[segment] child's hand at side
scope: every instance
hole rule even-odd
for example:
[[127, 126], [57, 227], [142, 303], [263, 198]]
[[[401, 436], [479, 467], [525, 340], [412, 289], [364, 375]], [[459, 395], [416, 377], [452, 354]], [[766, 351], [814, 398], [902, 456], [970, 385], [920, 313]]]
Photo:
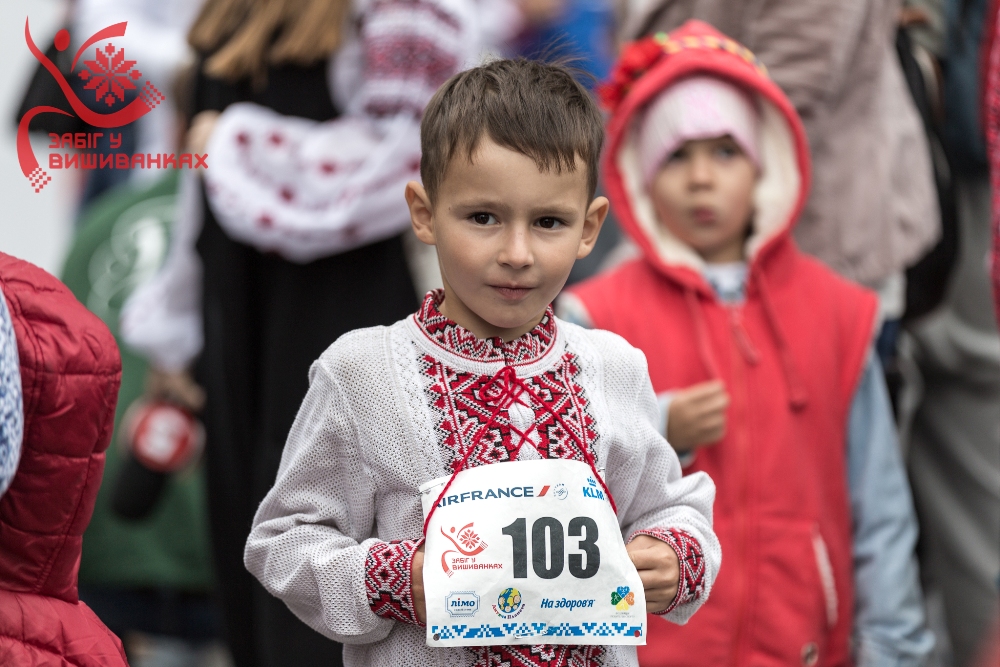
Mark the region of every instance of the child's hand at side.
[[424, 593], [422, 574], [422, 569], [424, 558], [424, 546], [422, 543], [413, 556], [411, 567], [411, 586], [415, 612], [420, 623], [426, 623], [426, 607]]
[[669, 405], [666, 436], [669, 443], [679, 452], [687, 452], [697, 447], [717, 442], [724, 436], [726, 427], [726, 413], [730, 400], [722, 381], [716, 380], [690, 386], [676, 392]]
[[673, 548], [663, 541], [646, 535], [639, 535], [626, 545], [626, 550], [637, 570], [644, 587], [647, 613], [661, 612], [669, 607], [677, 593], [679, 578], [679, 560]]

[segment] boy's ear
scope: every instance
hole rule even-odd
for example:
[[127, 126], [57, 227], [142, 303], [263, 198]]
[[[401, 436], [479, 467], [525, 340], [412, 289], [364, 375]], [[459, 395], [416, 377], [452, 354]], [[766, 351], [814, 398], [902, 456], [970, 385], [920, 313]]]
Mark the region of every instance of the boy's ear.
[[412, 227], [417, 238], [424, 243], [430, 245], [435, 245], [432, 208], [429, 197], [423, 185], [416, 181], [411, 181], [406, 184], [405, 197], [410, 213]]
[[588, 208], [584, 222], [583, 233], [578, 250], [577, 259], [581, 259], [589, 255], [593, 249], [600, 231], [609, 211], [610, 204], [608, 199], [604, 196], [600, 196], [595, 198]]

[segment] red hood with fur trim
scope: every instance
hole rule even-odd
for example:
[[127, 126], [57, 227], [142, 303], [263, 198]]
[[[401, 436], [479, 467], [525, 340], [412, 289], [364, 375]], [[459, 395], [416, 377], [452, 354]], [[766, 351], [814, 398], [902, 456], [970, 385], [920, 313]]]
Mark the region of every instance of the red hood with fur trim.
[[793, 105], [749, 50], [702, 21], [693, 20], [668, 35], [662, 33], [626, 46], [609, 82], [599, 89], [599, 95], [612, 113], [608, 126], [608, 142], [603, 162], [604, 183], [619, 223], [653, 266], [666, 275], [699, 291], [710, 290], [701, 277], [702, 259], [657, 223], [650, 198], [645, 191], [635, 148], [637, 128], [647, 105], [675, 81], [694, 75], [707, 74], [727, 80], [749, 93], [755, 102], [760, 120], [759, 144], [762, 172], [755, 191], [755, 229], [748, 241], [748, 255], [754, 264], [763, 261], [775, 248], [790, 240], [789, 233], [804, 206], [809, 189], [810, 171], [808, 140]]

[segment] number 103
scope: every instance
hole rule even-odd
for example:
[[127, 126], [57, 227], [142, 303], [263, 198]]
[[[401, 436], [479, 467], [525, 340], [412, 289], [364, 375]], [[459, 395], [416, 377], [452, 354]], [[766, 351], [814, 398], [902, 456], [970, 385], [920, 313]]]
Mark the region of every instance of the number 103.
[[[552, 517], [540, 517], [532, 523], [531, 533], [532, 570], [541, 579], [555, 579], [562, 574], [565, 562], [564, 529], [560, 521]], [[578, 547], [584, 554], [569, 554], [568, 567], [571, 575], [580, 579], [590, 578], [598, 572], [600, 565], [600, 551], [597, 545], [598, 529], [596, 522], [591, 517], [576, 517], [569, 521], [567, 534], [571, 537], [581, 537]], [[501, 530], [503, 534], [511, 537], [513, 544], [514, 578], [527, 578], [528, 551], [526, 518], [519, 518]]]

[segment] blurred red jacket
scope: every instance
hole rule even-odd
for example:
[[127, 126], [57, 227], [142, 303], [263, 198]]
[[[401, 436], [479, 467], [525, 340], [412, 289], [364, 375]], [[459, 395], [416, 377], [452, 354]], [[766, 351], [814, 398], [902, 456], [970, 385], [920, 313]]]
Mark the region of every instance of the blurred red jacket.
[[41, 667], [66, 665], [128, 667], [121, 642], [78, 597], [77, 580], [83, 533], [90, 520], [104, 465], [104, 452], [110, 440], [121, 375], [120, 355], [113, 337], [105, 325], [76, 300], [70, 290], [44, 270], [0, 252], [0, 287], [8, 303], [17, 341], [23, 389], [24, 433], [20, 463], [9, 490], [0, 500], [0, 665]]
[[[612, 110], [603, 165], [606, 191], [622, 227], [642, 255], [570, 289], [595, 327], [615, 332], [646, 354], [652, 385], [657, 392], [676, 390], [710, 379], [723, 379], [731, 399], [725, 437], [716, 445], [700, 449], [686, 472], [706, 471], [717, 484], [713, 525], [723, 548], [723, 564], [706, 603], [683, 628], [650, 616], [648, 643], [637, 651], [642, 667], [721, 665], [845, 667], [851, 664], [849, 649], [854, 603], [851, 511], [847, 483], [846, 428], [848, 411], [871, 344], [877, 298], [799, 251], [790, 235], [806, 200], [810, 180], [809, 145], [794, 107], [751, 52], [701, 21], [690, 21], [674, 32], [627, 45], [603, 94]], [[659, 223], [638, 162], [636, 122], [659, 93], [686, 77], [706, 74], [728, 81], [752, 95], [758, 110], [761, 171], [755, 191], [752, 233], [747, 241], [748, 271], [745, 302], [737, 308], [720, 302], [705, 276], [703, 260]]]

